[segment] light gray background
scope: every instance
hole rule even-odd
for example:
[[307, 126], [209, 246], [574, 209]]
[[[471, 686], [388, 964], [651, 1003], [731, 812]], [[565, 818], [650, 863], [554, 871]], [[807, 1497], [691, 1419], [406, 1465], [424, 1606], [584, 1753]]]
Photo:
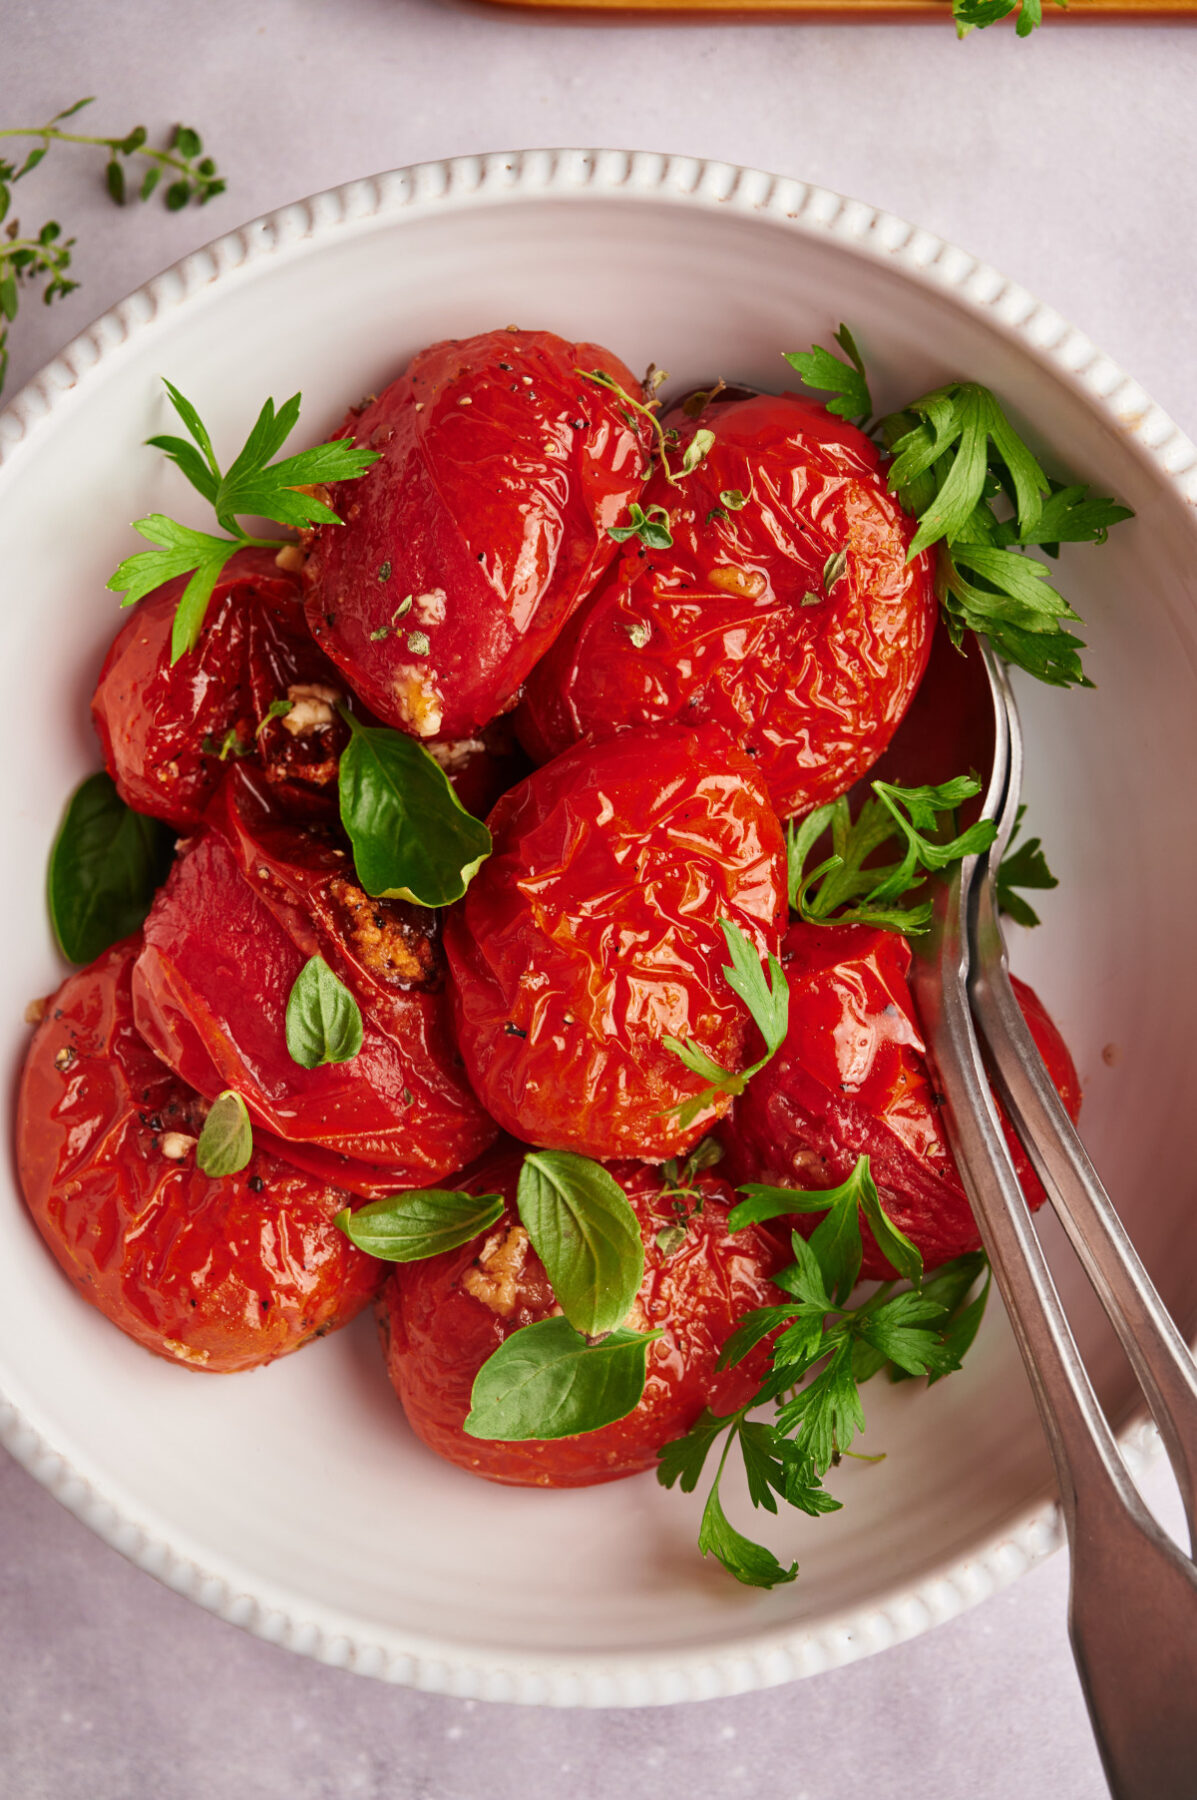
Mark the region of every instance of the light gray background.
[[[26, 227], [54, 215], [77, 236], [78, 293], [52, 310], [28, 300], [13, 332], [9, 395], [93, 315], [206, 238], [304, 193], [389, 166], [463, 152], [570, 143], [629, 146], [725, 157], [820, 182], [897, 212], [972, 249], [1055, 305], [1132, 372], [1192, 435], [1197, 429], [1197, 370], [1190, 344], [1195, 265], [1197, 36], [1184, 29], [1049, 28], [1026, 43], [999, 29], [957, 44], [950, 26], [845, 28], [773, 24], [567, 22], [434, 0], [67, 0], [0, 0], [0, 125], [35, 123], [87, 92], [100, 96], [87, 130], [163, 129], [180, 118], [200, 129], [231, 185], [205, 212], [115, 211], [100, 193], [87, 151], [58, 151], [18, 192]], [[316, 1666], [219, 1623], [121, 1561], [0, 1452], [0, 1797], [4, 1800], [387, 1800], [614, 1800], [636, 1790], [700, 1800], [767, 1793], [771, 1800], [962, 1800], [1097, 1800], [1105, 1792], [1070, 1660], [1064, 1623], [1067, 1569], [1060, 1557], [959, 1621], [881, 1657], [790, 1688], [723, 1702], [644, 1712], [568, 1713], [490, 1707], [417, 1695]], [[1157, 1472], [1147, 1491], [1175, 1517], [1166, 1480]]]

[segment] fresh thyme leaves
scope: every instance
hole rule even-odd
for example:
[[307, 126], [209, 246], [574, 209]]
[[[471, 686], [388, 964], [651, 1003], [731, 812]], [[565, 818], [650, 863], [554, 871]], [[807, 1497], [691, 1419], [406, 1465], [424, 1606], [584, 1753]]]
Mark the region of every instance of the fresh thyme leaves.
[[[989, 1285], [974, 1302], [967, 1298], [986, 1262], [983, 1256], [960, 1258], [923, 1283], [920, 1252], [884, 1212], [866, 1158], [861, 1157], [846, 1183], [824, 1192], [747, 1187], [747, 1199], [728, 1216], [730, 1229], [795, 1212], [823, 1211], [826, 1215], [809, 1240], [793, 1233], [794, 1264], [774, 1278], [792, 1300], [747, 1314], [724, 1347], [719, 1366], [736, 1365], [773, 1334], [772, 1365], [749, 1404], [723, 1417], [706, 1410], [688, 1434], [659, 1451], [658, 1480], [693, 1492], [711, 1451], [722, 1434], [727, 1433], [700, 1530], [699, 1545], [746, 1585], [769, 1587], [793, 1580], [797, 1572], [729, 1526], [718, 1491], [733, 1443], [741, 1447], [750, 1500], [776, 1514], [779, 1498], [814, 1517], [841, 1506], [821, 1485], [825, 1472], [846, 1454], [865, 1421], [859, 1386], [889, 1364], [899, 1379], [923, 1374], [933, 1381], [959, 1367], [980, 1323]], [[846, 1304], [861, 1269], [861, 1220], [865, 1220], [887, 1257], [913, 1284], [896, 1294], [888, 1282], [852, 1308]], [[777, 1407], [772, 1423], [749, 1418], [753, 1410], [770, 1401]]]
[[[635, 414], [648, 421], [656, 440], [655, 456], [660, 471], [672, 486], [678, 486], [704, 461], [715, 441], [714, 433], [705, 427], [695, 430], [676, 468], [669, 455], [679, 439], [676, 431], [666, 431], [659, 417], [660, 402], [655, 398], [656, 390], [668, 376], [651, 367], [644, 385], [650, 397], [647, 401], [636, 399], [605, 371], [576, 369], [577, 374], [616, 395], [631, 412], [624, 412], [629, 424], [635, 424]], [[673, 544], [668, 511], [660, 505], [651, 506], [645, 511], [633, 501], [628, 508], [628, 524], [608, 528], [608, 535], [620, 544], [635, 536], [649, 549], [668, 549]], [[716, 390], [703, 397], [708, 400]], [[741, 495], [737, 504], [744, 505]]]
[[273, 720], [284, 718], [293, 710], [294, 702], [289, 699], [277, 698], [271, 701], [255, 732], [255, 741], [259, 738]]
[[806, 386], [816, 391], [829, 393], [834, 397], [825, 402], [828, 411], [850, 420], [863, 421], [872, 416], [873, 408], [864, 364], [854, 338], [847, 325], [841, 324], [833, 339], [846, 354], [846, 360], [818, 345], [807, 352], [783, 353], [785, 359], [798, 374]]
[[497, 1223], [504, 1211], [503, 1197], [494, 1193], [475, 1195], [455, 1190], [425, 1189], [411, 1190], [359, 1207], [355, 1212], [347, 1209], [335, 1216], [334, 1223], [360, 1250], [381, 1260], [401, 1262], [421, 1261], [465, 1244]]
[[139, 929], [148, 913], [156, 890], [169, 871], [176, 834], [159, 821], [134, 812], [120, 798], [110, 777], [101, 771], [87, 778], [72, 795], [49, 857], [47, 893], [52, 926], [62, 953], [71, 963], [92, 963], [106, 948]]
[[340, 760], [338, 782], [340, 816], [350, 839], [359, 881], [370, 896], [403, 898], [425, 907], [438, 908], [459, 900], [493, 846], [487, 827], [464, 809], [443, 769], [422, 745], [408, 734], [381, 727], [364, 727], [344, 708], [340, 710], [352, 734]]
[[167, 380], [167, 392], [192, 441], [169, 435], [154, 436], [147, 443], [165, 452], [212, 508], [225, 536], [217, 538], [156, 513], [134, 522], [134, 529], [156, 547], [125, 559], [107, 583], [108, 589], [124, 593], [123, 606], [133, 605], [167, 581], [185, 575], [190, 576], [177, 608], [172, 631], [172, 664], [196, 644], [214, 586], [228, 560], [243, 546], [278, 547], [276, 541], [249, 534], [238, 522], [239, 516], [262, 517], [293, 528], [319, 523], [341, 523], [336, 513], [316, 494], [299, 490], [362, 475], [379, 457], [344, 440], [322, 444], [276, 462], [272, 461], [298, 422], [301, 398], [297, 393], [276, 410], [273, 400], [267, 399], [243, 447], [226, 472], [222, 472], [207, 431], [194, 406]]
[[362, 1050], [363, 1024], [359, 1006], [353, 995], [320, 955], [314, 955], [306, 963], [292, 986], [285, 1013], [285, 1035], [289, 1054], [296, 1063], [308, 1070], [325, 1064], [350, 1062]]
[[[613, 393], [628, 407], [649, 423], [656, 440], [656, 455], [660, 471], [671, 485], [678, 486], [705, 458], [714, 442], [714, 433], [703, 428], [695, 432], [677, 468], [670, 462], [671, 436], [675, 441], [677, 436], [666, 431], [659, 417], [659, 402], [653, 397], [646, 402], [635, 398], [605, 371], [598, 369], [589, 371], [578, 368], [574, 372]], [[651, 383], [653, 392], [668, 377], [659, 371], [651, 371], [654, 378]]]
[[[191, 127], [177, 126], [167, 148], [150, 147], [146, 129], [140, 125], [119, 137], [90, 136], [62, 130], [63, 123], [94, 102], [89, 96], [56, 114], [43, 126], [0, 129], [0, 138], [34, 140], [18, 163], [0, 158], [0, 222], [7, 217], [15, 185], [39, 165], [54, 143], [92, 146], [106, 152], [105, 184], [110, 197], [120, 205], [133, 196], [147, 201], [165, 175], [170, 177], [164, 196], [168, 209], [177, 210], [193, 199], [202, 204], [224, 192], [226, 185], [212, 159], [204, 154], [200, 137]], [[0, 247], [0, 391], [8, 365], [7, 328], [16, 318], [22, 286], [44, 278], [42, 297], [48, 303], [66, 296], [79, 285], [67, 276], [75, 240], [63, 237], [59, 222], [50, 219], [31, 235], [22, 235], [18, 221], [12, 220]]]
[[241, 1096], [233, 1090], [225, 1090], [214, 1101], [204, 1122], [196, 1148], [196, 1163], [201, 1172], [215, 1178], [231, 1175], [245, 1168], [251, 1159], [253, 1148], [252, 1128], [247, 1108]]
[[1040, 923], [1038, 915], [1016, 889], [1049, 890], [1060, 885], [1048, 866], [1039, 837], [1027, 838], [1016, 850], [1015, 845], [1026, 808], [1020, 804], [1006, 855], [1002, 858], [997, 877], [997, 902], [999, 910], [1024, 927], [1034, 927]]
[[612, 526], [607, 528], [607, 535], [620, 544], [636, 536], [647, 548], [662, 549], [671, 547], [673, 542], [668, 512], [660, 505], [650, 506], [646, 513], [637, 502], [630, 502], [628, 510], [629, 523], [624, 526]]
[[593, 1346], [563, 1317], [551, 1317], [526, 1325], [507, 1337], [476, 1375], [464, 1430], [474, 1437], [504, 1441], [557, 1439], [597, 1430], [633, 1412], [644, 1390], [646, 1349], [663, 1333], [615, 1330]]
[[[956, 807], [979, 792], [979, 784], [973, 777], [960, 777], [939, 786], [906, 788], [877, 781], [871, 784], [875, 798], [866, 799], [853, 822], [846, 795], [816, 810], [786, 828], [790, 907], [806, 922], [821, 925], [857, 922], [916, 936], [928, 930], [931, 919], [931, 904], [894, 904], [923, 885], [925, 874], [939, 871], [965, 856], [983, 852], [995, 838], [994, 822], [982, 819], [958, 835], [944, 839], [943, 826]], [[807, 865], [816, 845], [827, 830], [831, 835], [832, 853], [808, 872]], [[898, 860], [874, 866], [869, 859], [891, 842], [903, 852]]]
[[644, 1252], [637, 1218], [621, 1186], [599, 1162], [574, 1153], [540, 1150], [527, 1153], [518, 1181], [517, 1202], [520, 1218], [545, 1269], [567, 1321], [587, 1338], [597, 1338], [618, 1328], [631, 1307], [644, 1275]]
[[766, 1054], [746, 1070], [738, 1073], [726, 1070], [712, 1060], [694, 1042], [667, 1036], [662, 1041], [682, 1060], [686, 1067], [710, 1085], [686, 1101], [678, 1109], [679, 1122], [685, 1129], [721, 1091], [735, 1095], [743, 1092], [749, 1080], [767, 1063], [785, 1039], [788, 1023], [788, 985], [779, 961], [771, 952], [764, 966], [748, 938], [732, 922], [719, 919], [732, 963], [723, 970], [734, 991], [744, 1000], [766, 1043]]

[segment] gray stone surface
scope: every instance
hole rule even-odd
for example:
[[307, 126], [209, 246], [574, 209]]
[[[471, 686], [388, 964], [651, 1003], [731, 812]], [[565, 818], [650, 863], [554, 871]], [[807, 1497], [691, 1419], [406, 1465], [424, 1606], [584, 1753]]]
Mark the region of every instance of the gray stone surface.
[[[995, 31], [957, 45], [949, 27], [851, 29], [808, 25], [562, 21], [433, 0], [214, 0], [190, 10], [164, 0], [1, 0], [0, 123], [34, 123], [85, 92], [99, 95], [93, 130], [195, 123], [230, 177], [230, 194], [203, 213], [115, 212], [96, 190], [86, 152], [54, 156], [20, 196], [27, 223], [55, 213], [78, 237], [80, 292], [54, 310], [28, 305], [15, 326], [10, 392], [95, 313], [208, 236], [303, 193], [390, 165], [455, 153], [574, 141], [726, 156], [821, 182], [897, 211], [973, 249], [1056, 305], [1136, 375], [1191, 433], [1197, 425], [1197, 368], [1187, 356], [1197, 169], [1191, 150], [1197, 37], [1182, 29], [1051, 28], [1027, 44]], [[216, 1621], [123, 1562], [0, 1453], [0, 1800], [549, 1800], [611, 1800], [635, 1787], [699, 1799], [766, 1793], [780, 1800], [862, 1800], [916, 1792], [937, 1800], [1097, 1800], [1104, 1791], [1068, 1651], [1064, 1622], [1067, 1568], [1059, 1558], [967, 1616], [884, 1656], [785, 1690], [661, 1711], [569, 1714], [466, 1704], [383, 1687], [282, 1653]], [[1167, 1502], [1167, 1482], [1157, 1475], [1148, 1491]]]

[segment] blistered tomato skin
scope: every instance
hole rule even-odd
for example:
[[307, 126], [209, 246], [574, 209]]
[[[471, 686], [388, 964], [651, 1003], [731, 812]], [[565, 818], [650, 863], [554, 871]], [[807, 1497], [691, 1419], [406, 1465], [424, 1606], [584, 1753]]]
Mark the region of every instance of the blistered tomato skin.
[[784, 839], [751, 762], [718, 733], [667, 726], [573, 749], [513, 788], [489, 816], [495, 850], [444, 924], [457, 1037], [471, 1082], [487, 1110], [511, 1134], [543, 1146], [605, 1158], [665, 1159], [691, 1146], [731, 1102], [723, 1093], [683, 1129], [677, 1110], [705, 1086], [664, 1043], [664, 1037], [690, 1038], [721, 1067], [738, 1072], [757, 1052], [757, 1028], [723, 973], [729, 957], [720, 918], [742, 930], [762, 958], [777, 947], [786, 894]]
[[[611, 1166], [639, 1218], [645, 1250], [645, 1274], [627, 1328], [665, 1332], [648, 1350], [645, 1393], [633, 1414], [591, 1433], [553, 1441], [496, 1442], [468, 1436], [463, 1429], [476, 1372], [512, 1332], [558, 1311], [546, 1273], [515, 1213], [514, 1198], [522, 1152], [507, 1150], [487, 1158], [462, 1181], [468, 1192], [501, 1192], [509, 1202], [504, 1216], [488, 1233], [456, 1251], [398, 1268], [380, 1295], [378, 1312], [389, 1373], [414, 1431], [432, 1450], [473, 1473], [510, 1486], [566, 1487], [604, 1483], [655, 1467], [660, 1446], [686, 1433], [706, 1404], [722, 1414], [745, 1404], [756, 1391], [769, 1360], [765, 1345], [736, 1367], [717, 1374], [714, 1363], [736, 1323], [751, 1309], [783, 1300], [770, 1278], [788, 1259], [770, 1234], [754, 1227], [729, 1235], [725, 1218], [737, 1197], [724, 1181], [704, 1173], [682, 1200], [666, 1194], [660, 1171], [624, 1164]], [[683, 1223], [685, 1238], [671, 1254], [661, 1249], [656, 1235]]]
[[314, 530], [305, 574], [308, 618], [314, 635], [380, 719], [422, 738], [467, 738], [512, 704], [523, 680], [616, 552], [606, 528], [619, 522], [640, 489], [648, 465], [638, 429], [626, 421], [616, 397], [576, 372], [601, 368], [633, 395], [640, 386], [620, 361], [599, 346], [568, 343], [548, 332], [509, 330], [435, 345], [417, 355], [402, 375], [346, 424], [346, 433], [381, 457], [364, 477], [332, 490], [332, 505], [346, 523]]
[[380, 1268], [333, 1226], [334, 1216], [350, 1202], [344, 1192], [297, 1172], [259, 1140], [249, 1165], [237, 1175], [214, 1180], [196, 1168], [194, 1145], [208, 1107], [149, 1051], [134, 1029], [129, 979], [138, 941], [128, 939], [70, 978], [53, 998], [29, 1050], [18, 1101], [17, 1150], [21, 1183], [30, 1212], [53, 1254], [82, 1295], [139, 1344], [187, 1368], [228, 1373], [265, 1364], [348, 1322], [377, 1291]]
[[[171, 665], [171, 630], [186, 577], [169, 582], [137, 604], [108, 651], [91, 704], [108, 771], [126, 803], [183, 831], [195, 826], [220, 783], [230, 757], [248, 756], [274, 780], [301, 779], [322, 786], [336, 779], [338, 757], [348, 734], [327, 696], [345, 693], [345, 682], [313, 642], [304, 617], [298, 578], [278, 568], [273, 551], [252, 548], [236, 552], [217, 582], [197, 646]], [[269, 718], [271, 703], [306, 698], [307, 705], [282, 718]]]
[[[818, 927], [796, 922], [786, 936], [782, 954], [791, 993], [789, 1032], [785, 1044], [752, 1082], [719, 1132], [726, 1154], [720, 1170], [733, 1182], [816, 1189], [834, 1187], [847, 1178], [860, 1155], [867, 1154], [885, 1212], [917, 1244], [928, 1270], [980, 1246], [980, 1238], [945, 1132], [908, 981], [911, 948], [901, 935], [861, 926]], [[1071, 1118], [1079, 1116], [1081, 1094], [1074, 1065], [1059, 1033], [1031, 989], [1015, 979], [1018, 1002]], [[1005, 1130], [1029, 1205], [1037, 1208], [1045, 1195], [1009, 1125]], [[889, 1279], [895, 1275], [864, 1226], [864, 1278]], [[795, 1215], [792, 1224], [809, 1236], [819, 1215]]]
[[[239, 766], [231, 771], [200, 836], [185, 845], [145, 924], [145, 944], [132, 979], [137, 1026], [156, 1054], [209, 1100], [228, 1087], [242, 1093], [253, 1120], [286, 1141], [302, 1165], [366, 1197], [429, 1183], [465, 1165], [494, 1139], [497, 1130], [469, 1089], [452, 1038], [435, 914], [394, 901], [373, 901], [358, 888], [330, 800], [323, 815], [304, 801], [290, 814], [294, 790], [272, 789], [251, 771]], [[363, 1048], [353, 1060], [306, 1069], [286, 1049], [285, 1014], [292, 987], [307, 960], [318, 953], [351, 990], [363, 1014]]]
[[[781, 395], [711, 403], [696, 422], [676, 411], [666, 423], [680, 433], [675, 463], [698, 428], [714, 431], [716, 440], [697, 470], [674, 487], [657, 472], [641, 500], [669, 511], [673, 548], [648, 551], [633, 540], [533, 673], [516, 720], [521, 739], [536, 761], [545, 761], [579, 739], [663, 721], [718, 725], [755, 756], [779, 816], [787, 818], [840, 795], [879, 757], [901, 719], [925, 670], [937, 613], [929, 558], [906, 560], [915, 525], [888, 492], [877, 449], [860, 431], [804, 397]], [[739, 511], [724, 507], [721, 495], [732, 490], [747, 497]], [[827, 563], [844, 553], [841, 572]]]

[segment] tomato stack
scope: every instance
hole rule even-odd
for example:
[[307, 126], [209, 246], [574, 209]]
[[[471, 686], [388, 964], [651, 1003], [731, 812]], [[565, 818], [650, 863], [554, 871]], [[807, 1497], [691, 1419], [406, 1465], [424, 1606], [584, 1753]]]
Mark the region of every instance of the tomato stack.
[[[388, 1367], [413, 1428], [442, 1455], [494, 1480], [545, 1486], [608, 1480], [646, 1467], [703, 1412], [744, 1405], [766, 1350], [721, 1369], [720, 1354], [745, 1314], [774, 1300], [786, 1239], [764, 1226], [729, 1229], [735, 1181], [831, 1188], [867, 1153], [886, 1210], [933, 1267], [979, 1242], [938, 1116], [898, 932], [790, 921], [785, 824], [846, 793], [887, 748], [926, 670], [938, 612], [931, 569], [869, 438], [807, 397], [696, 396], [660, 419], [641, 384], [603, 348], [513, 328], [425, 349], [389, 387], [350, 413], [340, 434], [377, 453], [371, 469], [325, 494], [335, 516], [279, 551], [243, 550], [224, 569], [195, 644], [171, 661], [179, 581], [142, 600], [110, 649], [92, 703], [108, 771], [124, 803], [184, 834], [143, 926], [70, 978], [48, 1003], [25, 1066], [18, 1125], [22, 1185], [38, 1228], [83, 1295], [147, 1348], [198, 1370], [260, 1365], [343, 1323], [376, 1293]], [[624, 1222], [636, 1277], [615, 1325], [597, 1301], [584, 1350], [638, 1333], [643, 1385], [635, 1405], [584, 1431], [490, 1435], [467, 1426], [479, 1372], [517, 1332], [574, 1330], [553, 1246], [530, 1231], [524, 1181], [530, 1150], [540, 1173], [574, 1169]], [[362, 1204], [431, 1193], [486, 1203], [484, 1229], [393, 1270], [352, 1243], [345, 1222]], [[790, 1002], [763, 1057], [760, 1019], [727, 972], [734, 945], [750, 962], [787, 971]], [[196, 1148], [216, 1108], [232, 1096], [253, 1133], [247, 1161], [201, 1165]], [[1029, 990], [1024, 1005], [1070, 1105], [1080, 1100], [1066, 1051]], [[864, 1273], [893, 1273], [871, 1240]], [[433, 891], [446, 860], [460, 878]]]

